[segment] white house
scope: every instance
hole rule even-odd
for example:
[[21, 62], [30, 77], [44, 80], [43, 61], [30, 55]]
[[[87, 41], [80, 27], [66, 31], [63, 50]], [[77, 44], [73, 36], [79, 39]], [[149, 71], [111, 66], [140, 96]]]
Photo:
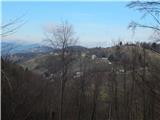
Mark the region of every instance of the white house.
[[93, 61], [96, 57], [96, 55], [92, 55], [91, 58]]

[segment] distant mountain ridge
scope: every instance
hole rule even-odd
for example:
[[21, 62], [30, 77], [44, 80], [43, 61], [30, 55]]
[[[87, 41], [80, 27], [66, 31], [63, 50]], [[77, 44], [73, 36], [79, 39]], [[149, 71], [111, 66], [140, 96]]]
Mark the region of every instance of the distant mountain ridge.
[[[39, 56], [47, 55], [57, 53], [61, 51], [62, 50], [55, 48], [57, 49], [54, 49], [51, 47], [43, 45], [37, 44], [29, 44], [13, 42], [1, 42], [1, 56], [5, 58], [7, 57], [5, 56], [11, 56], [9, 57], [13, 62], [20, 63], [36, 57]], [[81, 46], [70, 46], [66, 49], [75, 53], [77, 53], [84, 52], [88, 50], [89, 49]]]
[[12, 42], [1, 42], [1, 51], [2, 55], [5, 55], [9, 50], [11, 54], [22, 53], [45, 53], [53, 51], [54, 50], [50, 47], [38, 44], [27, 44]]
[[[45, 53], [49, 53], [55, 51], [53, 52], [57, 52], [61, 49], [54, 49], [51, 47], [45, 45], [37, 44], [39, 43], [35, 44], [27, 44], [12, 42], [1, 42], [1, 51], [2, 55], [5, 55], [10, 49], [10, 53], [14, 54], [21, 53], [43, 53], [41, 54]], [[76, 46], [70, 46], [69, 45], [68, 50], [70, 50], [74, 52], [83, 52], [87, 50], [88, 48], [82, 46], [78, 46], [74, 45]]]

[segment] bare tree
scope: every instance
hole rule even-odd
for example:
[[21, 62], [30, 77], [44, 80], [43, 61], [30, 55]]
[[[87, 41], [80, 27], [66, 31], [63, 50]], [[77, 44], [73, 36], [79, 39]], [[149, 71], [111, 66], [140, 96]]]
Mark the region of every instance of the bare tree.
[[[155, 101], [159, 101], [159, 95], [154, 91], [159, 91], [159, 89], [155, 87], [155, 86], [159, 84], [159, 81], [157, 81], [159, 78], [152, 76], [153, 77], [149, 78], [149, 75], [152, 70], [150, 71], [147, 70], [153, 68], [153, 66], [152, 62], [148, 62], [150, 63], [146, 62], [149, 61], [149, 58], [147, 58], [147, 52], [146, 47], [142, 45], [143, 52], [142, 55], [144, 57], [141, 57], [142, 61], [141, 65], [142, 67], [142, 72], [140, 75], [138, 71], [137, 74], [140, 78], [135, 82], [139, 82], [143, 85], [138, 87], [141, 89], [142, 89], [142, 95], [143, 93], [142, 102], [142, 108], [143, 120], [152, 119], [154, 120], [155, 118], [155, 113], [159, 115], [159, 109], [155, 108], [155, 106], [159, 106], [159, 102], [156, 103]], [[143, 13], [144, 13], [142, 17], [144, 18], [147, 15], [151, 16], [153, 19], [153, 23], [151, 24], [145, 24], [136, 22], [132, 22], [129, 24], [129, 28], [131, 28], [134, 30], [138, 27], [147, 28], [153, 30], [153, 32], [152, 39], [156, 42], [160, 41], [160, 17], [159, 19], [160, 11], [160, 2], [158, 1], [154, 1], [146, 2], [135, 1], [137, 2], [130, 2], [127, 6], [130, 8], [134, 8], [139, 11]], [[156, 55], [160, 55], [159, 52], [157, 52], [151, 49], [154, 52], [156, 52]], [[156, 81], [156, 82], [152, 80], [153, 81], [148, 80], [151, 79], [155, 79]], [[158, 66], [158, 63], [157, 66], [154, 66], [155, 70]], [[152, 65], [148, 66], [147, 64], [152, 64]]]
[[71, 61], [71, 50], [70, 52], [69, 47], [76, 44], [77, 40], [78, 39], [74, 37], [74, 31], [72, 25], [67, 22], [68, 21], [63, 21], [61, 24], [56, 26], [51, 33], [46, 34], [47, 39], [46, 39], [53, 48], [57, 48], [60, 49], [60, 53], [59, 55], [62, 63], [62, 67], [60, 79], [61, 83], [60, 83], [61, 88], [60, 95], [60, 120], [63, 120], [63, 110], [64, 96], [64, 92], [67, 80], [68, 80], [68, 75], [69, 65]]
[[[21, 27], [26, 23], [26, 21], [22, 19], [25, 17], [25, 14], [20, 15], [22, 16], [16, 17], [16, 18], [11, 20], [7, 23], [1, 25], [0, 28], [1, 34], [0, 32], [0, 37], [2, 37], [2, 39], [6, 37], [11, 35], [12, 34], [13, 34]], [[7, 44], [2, 44], [2, 52], [1, 50], [2, 54], [2, 59], [6, 61], [11, 62], [10, 59], [12, 50], [13, 51], [17, 46], [18, 48], [18, 46], [11, 43], [10, 44], [6, 43]]]
[[[154, 39], [155, 37], [157, 42], [158, 41], [160, 40], [159, 33], [160, 35], [160, 17], [159, 19], [160, 11], [160, 2], [158, 1], [143, 2], [137, 1], [133, 1], [135, 2], [130, 2], [127, 6], [127, 7], [132, 8], [134, 8], [139, 11], [143, 13], [143, 17], [142, 15], [143, 19], [146, 15], [150, 15], [153, 19], [153, 23], [154, 22], [151, 26], [151, 24], [144, 24], [133, 21], [130, 23], [128, 27], [133, 29], [134, 30], [138, 27], [146, 28], [151, 29], [154, 31]], [[156, 37], [155, 35], [156, 33]]]
[[25, 15], [25, 14], [20, 15], [22, 16], [16, 17], [16, 18], [12, 20], [7, 23], [1, 25], [1, 31], [0, 35], [1, 37], [5, 37], [15, 33], [15, 31], [16, 33], [18, 29], [23, 26], [23, 25], [27, 22], [23, 20], [23, 19]]
[[[12, 34], [16, 32], [16, 30], [20, 28], [20, 27], [26, 22], [22, 21], [22, 17], [24, 17], [24, 15], [23, 15], [19, 17], [18, 17], [3, 25], [1, 25], [0, 30], [1, 31], [0, 36], [2, 38]], [[12, 44], [7, 45], [9, 44], [2, 46], [1, 47], [2, 51], [0, 52], [2, 52], [1, 59], [2, 64], [4, 64], [6, 62], [10, 62], [10, 57], [11, 51], [16, 47]], [[2, 77], [2, 81], [5, 81], [9, 87], [11, 94], [12, 97], [12, 93], [13, 87], [11, 83], [11, 81], [6, 72], [5, 71], [4, 67], [2, 67], [1, 71]], [[3, 57], [3, 51], [5, 55]]]

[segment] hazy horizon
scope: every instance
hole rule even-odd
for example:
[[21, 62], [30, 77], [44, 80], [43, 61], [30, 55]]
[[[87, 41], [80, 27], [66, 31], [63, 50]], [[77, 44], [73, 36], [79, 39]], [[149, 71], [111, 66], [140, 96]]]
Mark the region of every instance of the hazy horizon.
[[145, 29], [137, 29], [134, 36], [132, 30], [127, 29], [128, 24], [132, 21], [147, 23], [151, 23], [152, 20], [148, 17], [148, 20], [142, 19], [142, 14], [126, 7], [129, 2], [117, 2], [119, 1], [109, 2], [48, 2], [43, 1], [37, 2], [22, 2], [18, 1], [16, 2], [2, 2], [2, 24], [8, 23], [11, 20], [24, 14], [23, 20], [27, 22], [21, 27], [13, 34], [7, 37], [3, 38], [2, 37], [3, 41], [16, 41], [32, 43], [42, 43], [43, 39], [45, 39], [44, 31], [50, 31], [52, 27], [59, 23], [63, 20], [67, 20], [71, 24], [73, 25], [76, 35], [79, 39], [77, 45], [81, 45], [87, 47], [106, 47], [112, 45], [113, 41], [117, 41], [119, 40], [131, 42], [136, 41], [149, 41], [149, 37], [152, 33], [151, 30]]

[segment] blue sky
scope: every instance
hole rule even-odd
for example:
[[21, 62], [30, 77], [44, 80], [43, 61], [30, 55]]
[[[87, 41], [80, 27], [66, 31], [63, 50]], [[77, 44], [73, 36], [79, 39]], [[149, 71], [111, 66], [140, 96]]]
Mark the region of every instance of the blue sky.
[[53, 26], [59, 23], [63, 20], [67, 20], [69, 23], [73, 24], [76, 34], [79, 38], [78, 44], [89, 47], [94, 47], [103, 46], [101, 47], [109, 46], [115, 42], [119, 39], [126, 41], [147, 41], [151, 33], [151, 30], [138, 29], [133, 37], [132, 31], [127, 29], [128, 24], [132, 21], [135, 21], [145, 23], [151, 23], [152, 19], [149, 17], [145, 20], [141, 18], [142, 14], [126, 7], [127, 2], [97, 2], [51, 2], [2, 2], [2, 23], [4, 24], [15, 18], [25, 14], [24, 20], [28, 22], [24, 25], [14, 34], [4, 38], [6, 40], [18, 40], [24, 42], [33, 42], [31, 43], [42, 42], [44, 38], [45, 40], [44, 31], [49, 30]]

